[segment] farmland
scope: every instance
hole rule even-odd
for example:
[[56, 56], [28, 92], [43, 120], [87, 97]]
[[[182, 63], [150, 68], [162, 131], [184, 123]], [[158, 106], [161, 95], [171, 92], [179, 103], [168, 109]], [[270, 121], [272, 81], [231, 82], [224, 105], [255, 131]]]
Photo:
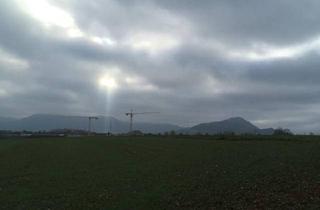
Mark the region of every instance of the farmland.
[[287, 137], [281, 138], [256, 136], [248, 138], [222, 139], [211, 137], [89, 137], [67, 138], [38, 138], [0, 139], [0, 208], [5, 209], [231, 209], [259, 209], [268, 208], [291, 209], [315, 209], [320, 207], [320, 142], [318, 137]]

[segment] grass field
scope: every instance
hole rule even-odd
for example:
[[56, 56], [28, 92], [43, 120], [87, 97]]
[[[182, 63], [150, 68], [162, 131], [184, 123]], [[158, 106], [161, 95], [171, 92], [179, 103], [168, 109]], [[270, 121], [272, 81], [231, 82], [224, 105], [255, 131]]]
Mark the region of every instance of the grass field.
[[0, 208], [5, 209], [233, 209], [262, 209], [266, 208], [291, 209], [320, 209], [320, 141], [316, 136], [311, 139], [305, 139], [301, 137], [295, 137], [283, 139], [215, 140], [208, 137], [204, 138], [162, 137], [85, 137], [81, 138], [11, 139], [0, 140]]

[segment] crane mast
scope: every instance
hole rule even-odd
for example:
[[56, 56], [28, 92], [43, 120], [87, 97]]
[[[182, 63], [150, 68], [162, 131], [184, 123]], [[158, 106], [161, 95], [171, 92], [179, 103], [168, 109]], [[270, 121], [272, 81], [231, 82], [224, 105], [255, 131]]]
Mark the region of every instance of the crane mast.
[[130, 111], [130, 112], [125, 113], [126, 116], [129, 116], [130, 119], [129, 132], [132, 132], [133, 128], [133, 117], [136, 115], [145, 114], [149, 114], [160, 113], [158, 112], [143, 112], [137, 113], [139, 112], [133, 112], [132, 108]]
[[89, 117], [88, 118], [88, 135], [92, 134], [91, 133], [91, 126], [92, 120], [98, 120], [98, 117], [91, 116]]

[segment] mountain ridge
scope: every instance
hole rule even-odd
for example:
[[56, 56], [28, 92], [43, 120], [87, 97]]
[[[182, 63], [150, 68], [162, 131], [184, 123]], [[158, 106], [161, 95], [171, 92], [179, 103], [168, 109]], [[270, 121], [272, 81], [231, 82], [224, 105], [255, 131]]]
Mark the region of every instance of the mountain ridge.
[[[88, 130], [88, 116], [70, 116], [66, 115], [44, 114], [35, 114], [27, 117], [22, 118], [14, 120], [4, 120], [0, 121], [0, 130], [21, 130], [38, 131], [45, 130], [47, 131], [57, 129], [75, 129]], [[98, 132], [124, 133], [128, 132], [129, 128], [129, 122], [119, 120], [116, 118], [109, 116], [98, 116], [98, 120], [92, 120], [92, 130]], [[176, 130], [181, 129], [181, 127], [167, 123], [154, 123], [134, 122], [134, 130], [140, 130], [146, 133], [160, 133], [172, 130]]]
[[[168, 123], [158, 123], [138, 122], [134, 122], [134, 130], [140, 130], [145, 133], [162, 133], [171, 131], [175, 131], [176, 133], [193, 134], [199, 133], [204, 134], [234, 133], [237, 134], [262, 134], [269, 135], [273, 133], [275, 129], [271, 128], [261, 129], [250, 122], [241, 117], [233, 117], [228, 119], [198, 124], [194, 126], [186, 128], [176, 125]], [[50, 114], [35, 114], [30, 116], [18, 119], [14, 118], [4, 118], [0, 117], [0, 130], [23, 130], [36, 131], [45, 130], [47, 131], [57, 129], [77, 129], [88, 130], [88, 116], [74, 116]], [[100, 118], [92, 121], [92, 130], [99, 132], [126, 133], [129, 129], [129, 122], [120, 120], [111, 116], [97, 116]]]

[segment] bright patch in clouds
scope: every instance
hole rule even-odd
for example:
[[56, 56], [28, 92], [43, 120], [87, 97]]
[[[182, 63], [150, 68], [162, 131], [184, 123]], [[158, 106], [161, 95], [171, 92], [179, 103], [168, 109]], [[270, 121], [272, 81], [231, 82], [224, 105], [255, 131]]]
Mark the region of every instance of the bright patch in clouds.
[[294, 45], [286, 47], [281, 47], [271, 46], [263, 43], [255, 44], [254, 44], [252, 48], [247, 50], [240, 50], [230, 51], [227, 53], [230, 57], [244, 59], [252, 61], [256, 61], [285, 59], [289, 59], [298, 57], [303, 55], [311, 51], [315, 50], [319, 51], [320, 49], [320, 37], [316, 38], [297, 45]]
[[130, 46], [134, 49], [139, 50], [143, 50], [147, 51], [151, 53], [155, 53], [160, 52], [165, 50], [169, 50], [178, 46], [179, 44], [179, 40], [175, 37], [172, 35], [153, 32], [140, 32], [142, 33], [137, 33], [131, 36], [125, 43]]
[[145, 78], [135, 76], [125, 77], [125, 82], [128, 87], [128, 88], [139, 91], [153, 91], [157, 90], [157, 87], [152, 84], [145, 79]]
[[5, 90], [0, 88], [0, 97], [4, 97], [7, 96], [7, 91], [5, 91]]
[[56, 6], [52, 5], [46, 0], [17, 0], [19, 4], [25, 12], [35, 19], [41, 23], [48, 29], [56, 30], [55, 32], [60, 32], [56, 29], [61, 29], [63, 34], [70, 38], [84, 38], [96, 44], [107, 46], [116, 46], [116, 41], [108, 37], [101, 37], [86, 33], [79, 28], [76, 24], [74, 18], [67, 11], [60, 8]]
[[231, 57], [249, 60], [252, 61], [275, 60], [278, 59], [289, 59], [297, 56], [302, 53], [300, 48], [293, 47], [281, 48], [271, 47], [265, 44], [254, 45], [253, 49], [246, 50], [234, 51], [228, 52]]
[[[22, 59], [16, 57], [8, 53], [1, 49], [0, 50], [0, 64], [7, 66], [8, 66], [8, 69], [13, 70], [24, 70], [28, 68], [29, 66], [28, 62]], [[6, 70], [6, 68], [2, 68], [5, 70]]]
[[101, 69], [102, 72], [98, 78], [97, 79], [97, 83], [100, 89], [111, 91], [117, 90], [124, 91], [128, 90], [133, 91], [139, 91], [143, 92], [154, 91], [158, 90], [158, 88], [147, 80], [147, 78], [142, 77], [138, 75], [130, 74], [125, 73], [124, 70], [121, 69], [117, 67], [111, 67]]
[[65, 30], [67, 35], [70, 37], [79, 37], [83, 36], [83, 34], [79, 28], [77, 27], [73, 18], [68, 12], [60, 8], [50, 4], [47, 0], [17, 0], [20, 5], [21, 5], [23, 10], [38, 21], [42, 23], [45, 27], [49, 28], [54, 27], [59, 27]]
[[99, 79], [99, 83], [100, 87], [106, 88], [107, 91], [111, 91], [117, 88], [118, 86], [118, 84], [115, 78], [111, 76], [107, 75], [105, 75]]
[[116, 41], [111, 39], [112, 38], [104, 37], [93, 36], [89, 38], [91, 39], [90, 40], [95, 43], [103, 46], [107, 45], [108, 46], [115, 46], [117, 44]]
[[52, 26], [52, 25], [61, 27], [66, 28], [74, 26], [74, 21], [72, 17], [65, 11], [59, 8], [49, 4], [46, 0], [20, 0], [19, 3], [21, 3], [26, 12], [39, 21], [40, 21], [48, 27]]

